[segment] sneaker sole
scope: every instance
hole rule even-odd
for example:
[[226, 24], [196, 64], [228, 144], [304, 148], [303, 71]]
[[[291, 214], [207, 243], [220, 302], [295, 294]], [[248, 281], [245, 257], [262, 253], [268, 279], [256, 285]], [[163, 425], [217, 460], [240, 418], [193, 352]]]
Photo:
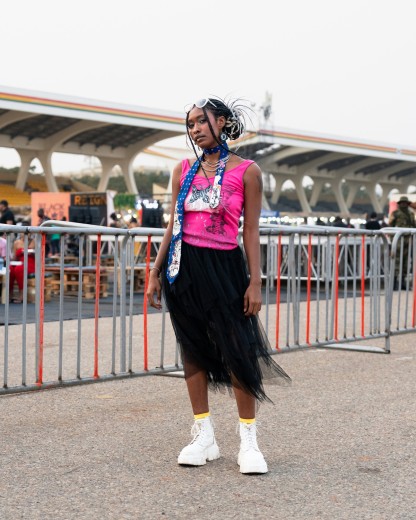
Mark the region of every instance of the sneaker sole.
[[255, 465], [251, 465], [249, 464], [245, 465], [241, 465], [240, 460], [240, 456], [239, 454], [237, 461], [237, 463], [240, 467], [240, 473], [245, 474], [263, 474], [268, 473], [268, 470], [267, 463]]
[[212, 461], [220, 458], [220, 454], [218, 446], [216, 444], [205, 450], [205, 454], [199, 457], [195, 456], [187, 455], [182, 455], [184, 456], [179, 455], [178, 460], [178, 465], [200, 466], [205, 465], [207, 461]]
[[264, 474], [268, 473], [268, 469], [266, 465], [266, 467], [259, 467], [261, 466], [255, 467], [241, 467], [240, 465], [240, 473], [245, 474]]

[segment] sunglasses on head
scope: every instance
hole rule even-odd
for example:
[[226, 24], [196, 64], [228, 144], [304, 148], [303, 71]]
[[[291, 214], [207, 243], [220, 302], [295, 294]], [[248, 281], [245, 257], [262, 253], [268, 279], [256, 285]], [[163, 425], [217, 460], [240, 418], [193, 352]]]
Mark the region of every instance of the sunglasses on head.
[[216, 108], [216, 105], [208, 98], [202, 98], [194, 103], [195, 107], [202, 109], [203, 108], [209, 103], [210, 104], [215, 108]]

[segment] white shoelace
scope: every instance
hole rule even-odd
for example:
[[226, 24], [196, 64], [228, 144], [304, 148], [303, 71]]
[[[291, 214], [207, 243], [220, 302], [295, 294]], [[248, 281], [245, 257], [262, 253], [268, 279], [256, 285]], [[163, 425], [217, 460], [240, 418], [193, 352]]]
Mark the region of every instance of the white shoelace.
[[[203, 440], [207, 433], [207, 428], [202, 426], [203, 425], [202, 421], [195, 421], [191, 429], [191, 434], [193, 438], [190, 444], [192, 444], [200, 440]], [[211, 419], [211, 425], [213, 428], [213, 423]]]
[[244, 424], [242, 428], [237, 427], [241, 434], [242, 430], [241, 439], [242, 443], [246, 449], [253, 449], [259, 451], [256, 438], [257, 430], [257, 424], [253, 424], [249, 425]]
[[192, 444], [198, 440], [202, 435], [202, 431], [203, 429], [199, 423], [195, 422], [192, 427], [191, 430], [191, 434], [193, 437], [193, 438], [190, 444]]

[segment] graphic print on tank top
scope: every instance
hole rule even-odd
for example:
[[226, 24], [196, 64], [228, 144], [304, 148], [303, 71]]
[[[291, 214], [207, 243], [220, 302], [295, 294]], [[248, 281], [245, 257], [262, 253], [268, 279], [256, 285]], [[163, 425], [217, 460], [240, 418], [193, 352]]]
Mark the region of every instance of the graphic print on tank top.
[[218, 207], [214, 209], [209, 207], [209, 200], [211, 188], [212, 185], [207, 186], [204, 178], [200, 182], [196, 181], [192, 186], [192, 188], [185, 200], [185, 211], [194, 212], [202, 212], [200, 217], [204, 222], [204, 229], [208, 234], [225, 235], [224, 227], [226, 222], [224, 217], [229, 205], [229, 200], [232, 196], [235, 190], [226, 186], [222, 186], [220, 203]]
[[[203, 188], [199, 188], [198, 186], [192, 185], [192, 190], [191, 195], [188, 201], [189, 207], [193, 203], [196, 209], [191, 210], [198, 211], [206, 209], [206, 204], [209, 204], [210, 190], [210, 186]], [[202, 200], [202, 206], [198, 209], [199, 204], [195, 204], [197, 200]]]

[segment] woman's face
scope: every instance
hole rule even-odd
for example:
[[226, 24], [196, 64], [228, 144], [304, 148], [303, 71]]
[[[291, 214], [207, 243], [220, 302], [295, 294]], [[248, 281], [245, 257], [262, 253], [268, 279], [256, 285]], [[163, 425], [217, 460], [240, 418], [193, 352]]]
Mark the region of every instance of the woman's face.
[[208, 117], [215, 135], [217, 135], [217, 140], [225, 123], [225, 118], [221, 116], [217, 118], [208, 110], [204, 113], [203, 109], [195, 107], [189, 112], [188, 119], [188, 126], [189, 134], [195, 144], [201, 148], [210, 148], [215, 147], [218, 143], [212, 133], [206, 117]]

